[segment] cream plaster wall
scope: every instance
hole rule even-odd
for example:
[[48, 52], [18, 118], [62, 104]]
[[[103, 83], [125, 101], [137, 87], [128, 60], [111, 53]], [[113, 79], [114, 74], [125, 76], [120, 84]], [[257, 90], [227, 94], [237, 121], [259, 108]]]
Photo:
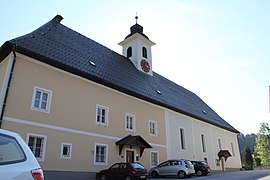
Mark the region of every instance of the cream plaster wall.
[[[47, 140], [46, 153], [44, 162], [40, 162], [42, 166], [45, 170], [65, 170], [88, 171], [97, 171], [105, 168], [117, 161], [123, 161], [118, 154], [119, 148], [115, 144], [116, 141], [130, 134], [137, 135], [141, 135], [148, 143], [153, 144], [153, 151], [159, 151], [160, 160], [166, 160], [166, 135], [163, 109], [159, 107], [116, 91], [62, 71], [56, 69], [42, 63], [37, 63], [31, 59], [17, 53], [17, 58], [10, 90], [7, 102], [7, 107], [4, 115], [6, 119], [12, 119], [12, 121], [6, 120], [3, 124], [2, 128], [19, 132], [26, 140], [26, 133], [33, 133], [47, 136]], [[52, 91], [52, 99], [50, 113], [45, 113], [37, 111], [31, 110], [32, 97], [35, 86]], [[109, 161], [107, 166], [94, 165], [93, 152], [95, 143], [107, 144], [109, 149]], [[96, 125], [95, 121], [97, 104], [105, 106], [109, 108], [109, 124], [107, 127]], [[135, 114], [136, 118], [136, 132], [131, 133], [125, 130], [125, 113]], [[72, 143], [72, 160], [60, 159], [61, 142]], [[158, 130], [158, 136], [149, 136], [149, 120], [153, 120], [157, 122]], [[146, 150], [140, 160], [146, 167], [150, 168], [150, 151]], [[18, 120], [21, 122], [14, 124], [13, 120]], [[95, 134], [93, 137], [89, 133]], [[24, 124], [26, 121], [28, 125]], [[101, 137], [94, 136], [101, 135]]]
[[[203, 122], [187, 116], [177, 113], [170, 111], [166, 111], [166, 120], [167, 132], [168, 154], [168, 158], [180, 158], [192, 160], [198, 160], [202, 161], [206, 158], [212, 170], [221, 170], [221, 166], [216, 166], [216, 159], [218, 159], [217, 155], [219, 151], [218, 140], [219, 137], [221, 139], [222, 149], [227, 149], [232, 153], [231, 143], [233, 143], [234, 148], [235, 156], [229, 157], [225, 164], [225, 168], [240, 169], [241, 167], [241, 163], [238, 143], [237, 138], [237, 134]], [[180, 128], [183, 128], [185, 131], [185, 135], [186, 149], [183, 151], [180, 147]], [[206, 152], [203, 152], [202, 145], [201, 134], [203, 134], [205, 138], [205, 142]]]
[[3, 107], [6, 91], [8, 79], [6, 76], [6, 75], [8, 72], [8, 63], [9, 65], [8, 60], [10, 58], [6, 57], [0, 64], [0, 114], [1, 114]]
[[0, 64], [0, 89], [1, 87], [0, 91], [1, 93], [2, 86], [4, 79], [7, 66], [8, 62], [8, 57], [4, 59]]

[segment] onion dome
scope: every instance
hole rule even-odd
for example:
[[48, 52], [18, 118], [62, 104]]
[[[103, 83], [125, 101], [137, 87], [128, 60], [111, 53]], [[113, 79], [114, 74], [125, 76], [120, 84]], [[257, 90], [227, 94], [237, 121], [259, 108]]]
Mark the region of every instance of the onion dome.
[[137, 23], [137, 21], [138, 17], [136, 15], [135, 20], [136, 18], [136, 24], [134, 24], [134, 25], [130, 27], [130, 31], [131, 33], [124, 38], [126, 39], [134, 34], [139, 33], [140, 34], [149, 40], [149, 38], [144, 34], [143, 33], [143, 27]]

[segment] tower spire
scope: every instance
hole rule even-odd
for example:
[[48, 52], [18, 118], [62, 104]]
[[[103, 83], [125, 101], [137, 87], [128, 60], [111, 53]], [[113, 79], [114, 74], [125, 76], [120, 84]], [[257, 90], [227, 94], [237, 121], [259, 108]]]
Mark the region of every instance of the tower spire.
[[137, 11], [136, 13], [136, 17], [135, 15], [136, 23], [137, 25], [137, 18], [138, 20]]

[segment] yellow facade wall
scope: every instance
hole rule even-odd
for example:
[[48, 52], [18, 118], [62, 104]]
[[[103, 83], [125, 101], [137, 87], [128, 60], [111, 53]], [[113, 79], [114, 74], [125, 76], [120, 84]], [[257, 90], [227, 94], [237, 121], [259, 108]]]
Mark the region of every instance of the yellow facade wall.
[[[2, 128], [12, 130], [18, 132], [26, 139], [27, 133], [33, 133], [47, 136], [47, 140], [45, 160], [40, 162], [41, 166], [46, 170], [85, 171], [97, 171], [105, 168], [116, 161], [123, 161], [119, 155], [119, 148], [115, 144], [115, 138], [123, 138], [129, 134], [142, 136], [149, 144], [154, 144], [152, 151], [159, 151], [159, 157], [160, 161], [166, 159], [166, 137], [164, 117], [164, 112], [162, 108], [111, 89], [82, 78], [75, 76], [42, 63], [38, 63], [34, 60], [18, 54], [12, 81], [12, 85], [7, 102], [7, 107], [4, 116], [10, 118], [26, 121], [31, 124], [16, 123], [7, 121], [3, 123]], [[32, 97], [35, 86], [52, 91], [52, 99], [49, 113], [40, 112], [31, 109]], [[109, 161], [107, 166], [102, 166], [94, 165], [93, 155], [94, 145], [95, 142], [109, 145]], [[105, 106], [109, 108], [109, 123], [107, 127], [102, 126], [95, 124], [96, 116], [96, 104]], [[125, 129], [125, 115], [127, 112], [136, 116], [136, 132], [127, 132]], [[72, 143], [72, 160], [60, 158], [61, 142]], [[143, 154], [140, 160], [147, 168], [150, 168], [150, 150], [146, 149]], [[153, 136], [149, 135], [149, 120], [153, 120], [157, 122], [157, 128], [158, 136]], [[91, 133], [99, 135], [106, 135], [106, 137], [97, 137], [82, 133]]]
[[1, 62], [0, 65], [0, 94], [3, 94], [1, 92], [3, 88], [3, 84], [4, 80], [7, 67], [8, 63], [8, 58], [7, 58]]

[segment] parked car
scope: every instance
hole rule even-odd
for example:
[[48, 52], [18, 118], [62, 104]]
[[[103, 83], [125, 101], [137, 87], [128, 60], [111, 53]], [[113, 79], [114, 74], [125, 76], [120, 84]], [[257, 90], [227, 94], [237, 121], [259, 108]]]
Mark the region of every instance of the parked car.
[[103, 170], [100, 171], [97, 175], [98, 179], [103, 180], [130, 180], [147, 179], [148, 173], [148, 172], [143, 165], [137, 162], [130, 163], [120, 162], [121, 163], [116, 163], [111, 166], [110, 168]]
[[43, 171], [40, 166], [29, 147], [28, 146], [19, 134], [9, 131], [1, 129], [0, 130], [0, 175], [1, 179], [8, 180], [14, 180], [12, 179], [21, 180], [44, 180]]
[[195, 173], [199, 176], [205, 175], [206, 176], [209, 172], [210, 174], [211, 170], [209, 166], [206, 162], [202, 161], [192, 161], [190, 162], [194, 165]]
[[174, 159], [172, 160], [168, 160], [164, 162], [163, 162], [157, 166], [150, 169], [149, 174], [150, 175], [155, 178], [161, 176], [177, 176], [180, 178], [191, 177], [195, 172], [193, 164], [188, 160], [180, 159]]

